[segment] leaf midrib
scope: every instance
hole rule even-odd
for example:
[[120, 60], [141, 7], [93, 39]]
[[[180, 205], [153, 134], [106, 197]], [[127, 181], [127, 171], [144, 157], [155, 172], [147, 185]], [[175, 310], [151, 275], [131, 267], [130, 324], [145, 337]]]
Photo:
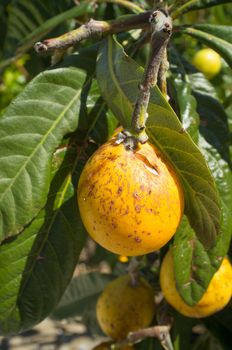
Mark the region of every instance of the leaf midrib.
[[34, 149], [30, 156], [27, 159], [25, 163], [23, 163], [23, 164], [17, 173], [18, 174], [14, 177], [6, 188], [4, 192], [3, 191], [0, 197], [0, 202], [6, 194], [13, 185], [18, 178], [21, 173], [26, 167], [31, 160], [39, 149], [45, 142], [46, 140], [62, 119], [66, 112], [72, 105], [75, 101], [80, 95], [81, 93], [81, 89], [79, 89], [77, 93], [74, 96], [55, 121], [52, 125], [48, 130], [36, 147]]

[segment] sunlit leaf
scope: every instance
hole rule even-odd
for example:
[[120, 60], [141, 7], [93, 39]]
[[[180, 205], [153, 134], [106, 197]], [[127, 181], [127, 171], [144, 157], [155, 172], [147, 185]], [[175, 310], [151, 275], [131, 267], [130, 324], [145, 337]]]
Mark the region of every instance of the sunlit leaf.
[[216, 150], [201, 137], [200, 140], [200, 145], [209, 165], [215, 179], [220, 195], [222, 202], [222, 210], [223, 214], [220, 232], [217, 238], [215, 246], [207, 251], [196, 236], [194, 231], [190, 227], [188, 220], [184, 218], [175, 236], [173, 248], [175, 269], [175, 274], [178, 290], [185, 301], [190, 305], [194, 305], [200, 300], [206, 289], [213, 275], [217, 270], [228, 251], [232, 233], [232, 219], [231, 215], [232, 207], [232, 175], [227, 163], [221, 159]]
[[60, 143], [64, 135], [75, 130], [79, 123], [78, 117], [81, 104], [80, 96], [82, 91], [89, 83], [84, 72], [75, 67], [57, 69], [53, 71], [48, 71], [37, 76], [13, 102], [6, 111], [4, 116], [0, 120], [0, 233], [1, 240], [16, 234], [35, 216], [45, 203], [49, 187], [50, 173], [50, 164], [53, 152]]
[[182, 5], [178, 5], [180, 6], [172, 12], [172, 16], [175, 18], [187, 12], [194, 10], [202, 9], [210, 7], [227, 3], [231, 3], [231, 0], [190, 0], [186, 1], [183, 1], [183, 3]]

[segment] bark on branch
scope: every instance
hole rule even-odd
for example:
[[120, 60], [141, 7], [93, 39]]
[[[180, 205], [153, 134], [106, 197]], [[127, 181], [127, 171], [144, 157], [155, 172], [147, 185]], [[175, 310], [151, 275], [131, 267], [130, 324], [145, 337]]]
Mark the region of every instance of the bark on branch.
[[92, 19], [87, 23], [74, 30], [55, 38], [47, 39], [41, 42], [37, 42], [34, 46], [36, 53], [48, 53], [53, 54], [53, 52], [59, 50], [63, 50], [75, 45], [83, 40], [87, 39], [94, 36], [98, 36], [102, 37], [111, 34], [115, 34], [133, 29], [150, 29], [149, 19], [151, 15], [152, 11], [148, 11], [137, 15], [131, 15], [119, 17], [118, 19], [106, 22], [107, 21], [97, 21]]
[[123, 345], [124, 346], [125, 346], [129, 344], [134, 344], [141, 341], [146, 338], [148, 337], [157, 338], [165, 349], [169, 350], [173, 350], [172, 341], [171, 343], [170, 333], [171, 325], [157, 325], [157, 326], [141, 329], [134, 332], [129, 333], [126, 339], [111, 346], [113, 350], [121, 349]]

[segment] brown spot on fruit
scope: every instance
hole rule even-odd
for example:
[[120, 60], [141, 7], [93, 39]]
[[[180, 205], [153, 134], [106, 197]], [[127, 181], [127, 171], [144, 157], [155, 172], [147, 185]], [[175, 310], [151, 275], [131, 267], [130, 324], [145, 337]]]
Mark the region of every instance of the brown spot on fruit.
[[141, 211], [141, 206], [137, 205], [135, 207], [135, 211], [138, 213], [142, 212]]
[[119, 186], [117, 192], [118, 195], [122, 195], [121, 194], [123, 190], [122, 186]]
[[135, 192], [134, 191], [133, 196], [134, 198], [138, 200], [139, 199], [140, 199], [139, 193]]

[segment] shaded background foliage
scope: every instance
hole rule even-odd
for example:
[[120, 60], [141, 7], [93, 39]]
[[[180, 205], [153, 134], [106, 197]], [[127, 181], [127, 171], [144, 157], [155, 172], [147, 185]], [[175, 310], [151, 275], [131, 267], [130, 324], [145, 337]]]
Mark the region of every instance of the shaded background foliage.
[[[49, 57], [38, 56], [33, 49], [35, 41], [57, 36], [82, 24], [92, 17], [103, 21], [138, 11], [108, 2], [82, 1], [78, 6], [71, 0], [47, 1], [5, 0], [0, 3], [0, 68], [1, 72], [0, 91], [0, 142], [3, 174], [13, 172], [14, 188], [1, 203], [4, 228], [1, 224], [0, 267], [0, 332], [7, 334], [29, 328], [51, 313], [58, 304], [52, 316], [60, 318], [79, 314], [94, 333], [100, 333], [99, 327], [94, 328], [96, 296], [112, 276], [91, 273], [74, 279], [66, 291], [86, 239], [86, 233], [79, 217], [76, 201], [76, 186], [83, 165], [96, 148], [107, 140], [119, 122], [126, 126], [129, 122], [137, 85], [149, 52], [149, 44], [140, 40], [140, 30], [134, 30], [103, 41], [99, 39], [85, 41], [55, 66], [51, 66]], [[174, 239], [175, 264], [177, 285], [182, 296], [189, 304], [197, 303], [221, 261], [218, 257], [224, 256], [228, 251], [231, 234], [232, 189], [231, 160], [232, 105], [232, 35], [231, 18], [232, 8], [230, 1], [210, 0], [191, 1], [175, 1], [173, 13], [177, 30], [173, 36], [169, 51], [170, 69], [168, 84], [171, 107], [164, 99], [157, 89], [153, 89], [148, 126], [150, 140], [158, 145], [174, 164], [185, 185], [187, 209], [184, 219]], [[203, 160], [200, 171], [190, 154], [197, 150], [187, 134], [183, 134], [183, 141], [173, 132], [182, 128], [180, 122], [201, 150], [210, 168], [219, 192], [222, 215], [215, 247], [209, 249], [202, 244], [212, 235], [204, 231], [205, 227], [216, 227], [211, 215], [215, 209], [205, 202], [205, 216], [200, 227], [189, 228], [202, 214], [201, 204], [195, 204], [191, 195], [194, 182], [192, 178], [195, 170], [203, 177], [196, 182], [196, 189], [203, 193], [206, 189], [204, 179], [212, 180]], [[174, 349], [187, 349], [191, 339], [192, 349], [210, 348], [206, 340], [216, 336], [221, 342], [221, 349], [228, 347], [226, 334], [231, 333], [231, 305], [204, 322], [208, 330], [205, 338], [198, 337], [193, 341], [192, 329], [194, 322], [174, 313], [176, 322], [173, 331]], [[205, 45], [210, 46], [219, 52], [224, 58], [222, 72], [210, 82], [191, 65], [193, 54]], [[125, 266], [117, 262], [117, 257], [99, 247], [87, 263], [94, 266], [103, 260], [108, 262], [114, 276], [125, 272]], [[157, 263], [162, 255], [154, 254], [143, 259], [141, 271], [153, 284], [155, 289], [159, 288]], [[150, 9], [154, 2], [141, 0], [135, 3], [145, 10]], [[217, 202], [217, 193], [212, 182], [211, 188], [207, 189], [207, 195]], [[194, 275], [196, 280], [190, 281], [192, 264], [200, 267]], [[16, 162], [15, 152], [18, 145], [24, 145], [21, 150]], [[17, 168], [12, 169], [12, 164], [24, 170], [14, 178]], [[180, 151], [184, 148], [186, 153], [183, 157], [185, 164], [181, 169], [182, 160]], [[145, 349], [149, 341], [144, 341], [137, 348]], [[194, 249], [189, 248], [188, 241], [195, 239]], [[7, 108], [8, 104], [23, 90], [22, 94]], [[89, 315], [85, 314], [86, 305], [91, 305]], [[115, 80], [120, 88], [115, 95]], [[169, 152], [170, 147], [174, 147], [176, 152]], [[190, 172], [190, 177], [183, 175], [186, 171]], [[1, 188], [5, 189], [6, 183], [2, 183]], [[188, 288], [181, 287], [188, 282]], [[21, 210], [23, 203], [28, 206]], [[105, 62], [110, 62], [110, 70]], [[128, 60], [126, 53], [133, 59]]]

